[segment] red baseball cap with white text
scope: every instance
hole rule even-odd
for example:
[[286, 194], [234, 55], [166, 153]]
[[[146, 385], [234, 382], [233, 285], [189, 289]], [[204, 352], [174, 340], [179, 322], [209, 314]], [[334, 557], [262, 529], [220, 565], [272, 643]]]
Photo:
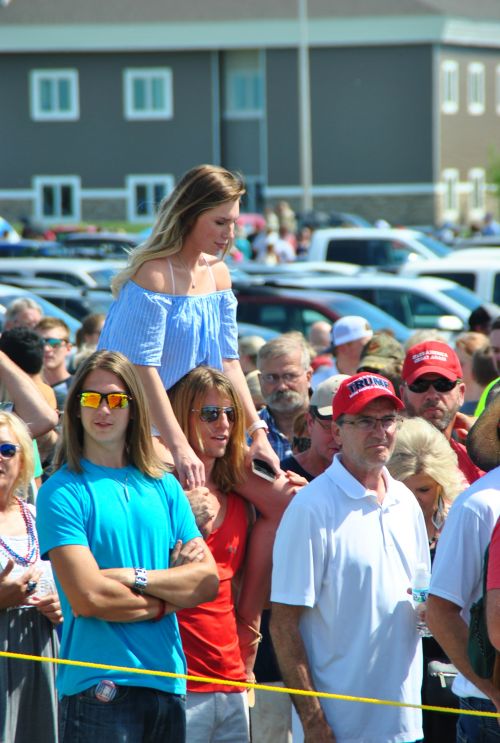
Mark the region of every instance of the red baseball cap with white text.
[[399, 410], [404, 408], [402, 401], [398, 398], [391, 382], [383, 376], [366, 372], [362, 372], [348, 378], [342, 382], [333, 398], [332, 407], [332, 416], [334, 421], [344, 414], [356, 414], [373, 401], [380, 398], [387, 398], [393, 402], [395, 408]]
[[402, 370], [402, 378], [407, 384], [411, 384], [419, 377], [425, 374], [432, 373], [437, 374], [451, 381], [455, 381], [462, 378], [463, 374], [461, 365], [457, 355], [453, 349], [446, 343], [439, 341], [425, 341], [412, 347], [407, 351]]

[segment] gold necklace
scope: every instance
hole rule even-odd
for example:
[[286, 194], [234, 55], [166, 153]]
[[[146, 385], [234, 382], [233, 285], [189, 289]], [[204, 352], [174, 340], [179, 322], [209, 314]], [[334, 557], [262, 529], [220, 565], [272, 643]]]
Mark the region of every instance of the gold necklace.
[[178, 252], [177, 256], [182, 265], [186, 271], [189, 275], [190, 276], [191, 288], [196, 288], [196, 283], [193, 277], [193, 273], [189, 268], [185, 262], [181, 257], [179, 253]]

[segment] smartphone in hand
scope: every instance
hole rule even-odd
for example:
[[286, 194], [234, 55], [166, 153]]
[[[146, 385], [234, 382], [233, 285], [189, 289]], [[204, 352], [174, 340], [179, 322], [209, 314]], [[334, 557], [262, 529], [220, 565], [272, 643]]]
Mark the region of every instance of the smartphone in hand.
[[253, 472], [258, 476], [262, 478], [273, 483], [277, 476], [271, 466], [266, 461], [259, 459], [253, 459], [251, 467]]

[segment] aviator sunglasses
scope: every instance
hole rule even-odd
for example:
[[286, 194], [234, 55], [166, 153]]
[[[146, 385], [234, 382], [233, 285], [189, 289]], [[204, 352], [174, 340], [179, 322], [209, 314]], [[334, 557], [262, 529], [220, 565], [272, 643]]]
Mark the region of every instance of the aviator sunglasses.
[[451, 391], [456, 386], [460, 380], [453, 381], [443, 378], [439, 378], [434, 380], [429, 380], [419, 379], [410, 384], [407, 385], [409, 390], [415, 393], [423, 393], [428, 391], [431, 386], [438, 392], [443, 393]]
[[103, 399], [105, 399], [107, 404], [110, 409], [122, 408], [127, 408], [132, 398], [124, 392], [118, 392], [102, 393], [95, 391], [82, 391], [79, 396], [81, 408], [84, 407], [98, 409]]
[[222, 413], [224, 412], [229, 422], [233, 423], [235, 420], [235, 407], [224, 407], [207, 405], [209, 406], [204, 406], [200, 409], [193, 409], [190, 411], [199, 413], [200, 420], [204, 422], [211, 423], [217, 421]]
[[0, 457], [9, 459], [15, 456], [16, 452], [21, 448], [19, 444], [7, 443], [0, 444]]

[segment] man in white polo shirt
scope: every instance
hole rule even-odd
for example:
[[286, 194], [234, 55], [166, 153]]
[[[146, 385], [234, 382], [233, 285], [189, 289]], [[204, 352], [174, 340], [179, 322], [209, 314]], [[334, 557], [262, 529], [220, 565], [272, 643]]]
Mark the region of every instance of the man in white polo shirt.
[[[273, 563], [271, 634], [286, 687], [419, 704], [422, 675], [422, 658], [414, 611], [407, 591], [420, 562], [430, 568], [427, 536], [421, 509], [411, 492], [402, 484], [392, 479], [385, 466], [393, 450], [402, 405], [389, 381], [381, 376], [364, 372], [343, 380], [333, 400], [333, 434], [342, 448], [330, 467], [296, 495], [283, 516], [276, 538]], [[422, 738], [421, 710], [301, 696], [292, 699], [301, 721], [294, 719], [294, 742], [337, 743], [369, 741], [373, 743], [408, 743]]]

